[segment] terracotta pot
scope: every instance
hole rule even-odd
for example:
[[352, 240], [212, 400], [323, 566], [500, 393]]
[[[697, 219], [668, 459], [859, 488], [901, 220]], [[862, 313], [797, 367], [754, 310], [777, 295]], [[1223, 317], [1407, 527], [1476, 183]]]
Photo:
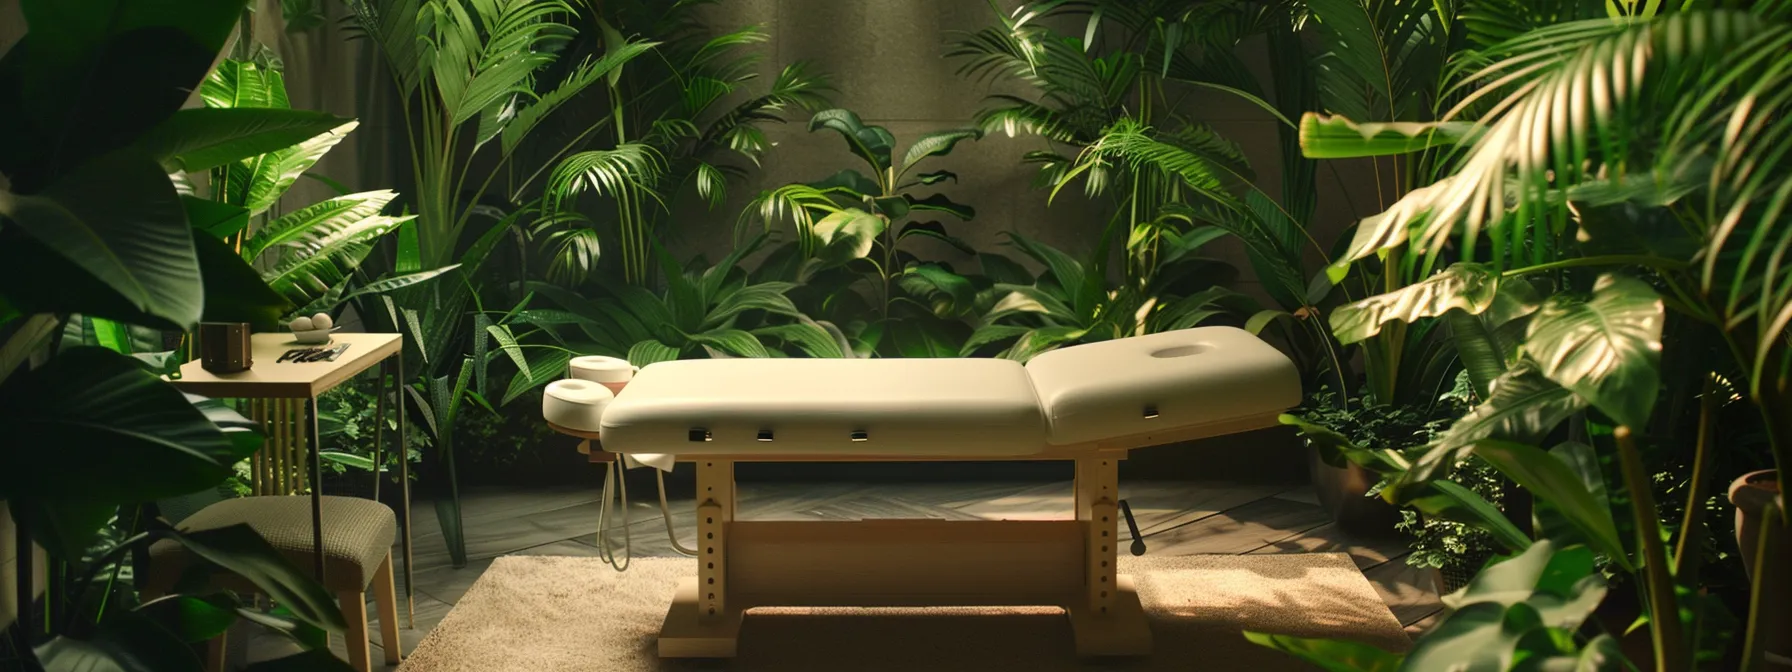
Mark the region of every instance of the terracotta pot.
[[[1766, 648], [1770, 663], [1792, 668], [1792, 613], [1792, 575], [1787, 575], [1792, 569], [1792, 542], [1782, 534], [1773, 549], [1769, 549], [1766, 568], [1775, 573], [1767, 575], [1760, 600], [1769, 607], [1758, 611], [1763, 621], [1757, 625], [1766, 636]], [[1729, 499], [1736, 508], [1735, 528], [1745, 567], [1752, 581], [1757, 570], [1757, 557], [1765, 507], [1776, 506], [1785, 511], [1783, 493], [1776, 470], [1764, 470], [1745, 474], [1733, 481], [1728, 491]]]
[[1736, 507], [1735, 526], [1738, 544], [1742, 551], [1744, 564], [1749, 574], [1753, 577], [1763, 508], [1782, 495], [1776, 470], [1763, 470], [1745, 474], [1733, 481], [1728, 490], [1729, 501]]
[[1341, 528], [1354, 534], [1379, 536], [1393, 534], [1401, 518], [1398, 508], [1377, 497], [1368, 497], [1367, 493], [1379, 482], [1379, 475], [1353, 462], [1342, 468], [1327, 464], [1309, 441], [1307, 445], [1310, 478], [1321, 505]]

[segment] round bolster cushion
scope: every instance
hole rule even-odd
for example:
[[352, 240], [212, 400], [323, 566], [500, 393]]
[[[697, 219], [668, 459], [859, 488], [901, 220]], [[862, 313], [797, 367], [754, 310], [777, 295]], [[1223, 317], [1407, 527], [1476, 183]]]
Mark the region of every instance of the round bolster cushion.
[[581, 379], [566, 379], [552, 382], [548, 385], [543, 396], [543, 416], [549, 422], [555, 425], [579, 431], [596, 432], [600, 431], [602, 415], [614, 397], [613, 391], [601, 384]]
[[620, 393], [622, 388], [630, 381], [635, 370], [627, 360], [606, 356], [581, 356], [572, 359], [569, 364], [572, 378], [599, 383], [608, 388], [614, 393]]

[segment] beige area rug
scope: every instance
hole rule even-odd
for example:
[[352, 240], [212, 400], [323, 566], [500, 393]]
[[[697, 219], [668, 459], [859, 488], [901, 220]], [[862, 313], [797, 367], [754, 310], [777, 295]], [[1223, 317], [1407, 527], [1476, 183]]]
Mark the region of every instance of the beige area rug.
[[637, 558], [626, 573], [618, 573], [595, 558], [512, 556], [498, 558], [401, 667], [401, 672], [484, 672], [494, 670], [632, 672], [723, 669], [788, 671], [899, 670], [1248, 670], [1256, 672], [1312, 669], [1282, 654], [1250, 644], [1240, 633], [1247, 629], [1305, 636], [1346, 637], [1400, 651], [1411, 645], [1399, 623], [1347, 555], [1340, 554], [1293, 554], [1122, 558], [1121, 572], [1133, 574], [1152, 623], [1155, 651], [1149, 659], [1078, 660], [1073, 653], [1068, 619], [1055, 608], [992, 608], [935, 610], [805, 609], [750, 610], [740, 633], [739, 656], [732, 660], [657, 660], [655, 637], [678, 579], [696, 573], [694, 559]]

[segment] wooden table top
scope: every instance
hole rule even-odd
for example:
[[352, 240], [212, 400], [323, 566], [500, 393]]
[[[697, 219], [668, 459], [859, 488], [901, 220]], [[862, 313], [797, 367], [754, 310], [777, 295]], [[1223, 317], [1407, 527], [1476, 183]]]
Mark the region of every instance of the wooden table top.
[[[169, 381], [184, 392], [212, 397], [239, 398], [305, 398], [318, 396], [400, 351], [403, 336], [396, 334], [370, 333], [335, 333], [329, 346], [298, 344], [289, 332], [253, 333], [251, 339], [253, 363], [250, 369], [232, 374], [216, 374], [205, 370], [198, 359], [181, 365], [181, 378]], [[334, 362], [276, 362], [288, 350], [310, 347], [332, 347], [345, 343], [350, 345]]]

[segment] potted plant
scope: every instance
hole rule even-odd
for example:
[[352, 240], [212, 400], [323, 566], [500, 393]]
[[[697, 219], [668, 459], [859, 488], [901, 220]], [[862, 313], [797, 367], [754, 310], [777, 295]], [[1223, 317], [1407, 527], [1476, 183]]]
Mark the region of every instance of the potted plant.
[[[1451, 594], [1463, 588], [1500, 550], [1492, 535], [1480, 527], [1434, 516], [1428, 516], [1411, 509], [1402, 509], [1396, 529], [1412, 536], [1411, 549], [1405, 560], [1408, 565], [1430, 570], [1439, 595]], [[1503, 480], [1492, 466], [1477, 458], [1470, 458], [1459, 465], [1446, 477], [1451, 481], [1463, 485], [1497, 507], [1503, 507]]]

